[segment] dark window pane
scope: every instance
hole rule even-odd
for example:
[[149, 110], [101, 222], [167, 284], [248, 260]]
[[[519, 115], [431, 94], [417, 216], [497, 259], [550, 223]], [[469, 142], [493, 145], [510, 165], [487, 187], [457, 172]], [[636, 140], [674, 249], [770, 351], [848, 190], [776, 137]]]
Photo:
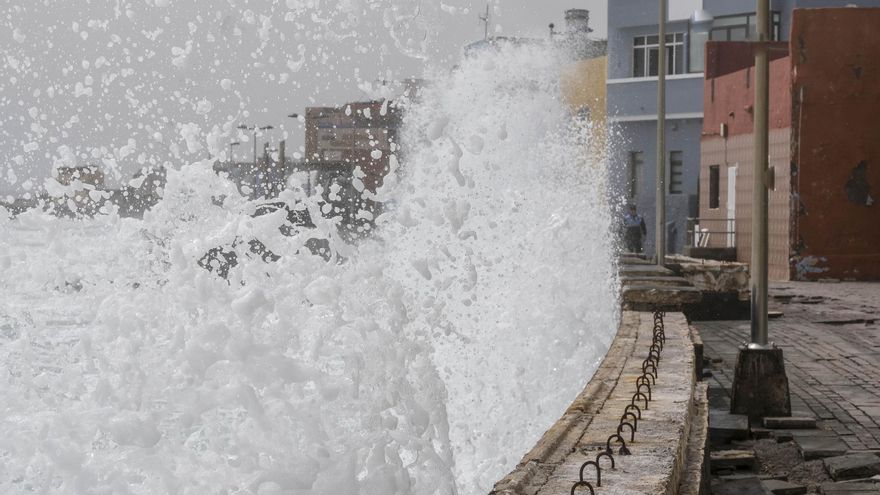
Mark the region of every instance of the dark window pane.
[[744, 15], [739, 15], [735, 16], [716, 17], [713, 21], [713, 26], [716, 27], [737, 26], [741, 26], [747, 24], [747, 20], [748, 16]]
[[715, 41], [730, 41], [729, 32], [728, 28], [716, 28], [711, 31], [711, 39]]
[[659, 35], [654, 35], [652, 36], [647, 36], [647, 44], [653, 44], [655, 45], [659, 43]]
[[771, 34], [773, 41], [781, 41], [781, 21], [779, 12], [774, 12], [772, 17]]
[[640, 177], [643, 161], [643, 152], [639, 151], [634, 151], [630, 153], [630, 158], [628, 166], [628, 193], [630, 200], [636, 197], [638, 193], [639, 183], [639, 175]]
[[683, 191], [683, 153], [680, 151], [671, 151], [669, 155], [669, 194], [681, 194]]
[[659, 48], [650, 48], [648, 52], [648, 76], [656, 76], [660, 73], [658, 72], [659, 62]]
[[715, 209], [719, 208], [720, 202], [720, 168], [717, 164], [709, 167], [709, 209]]
[[674, 51], [674, 64], [672, 74], [684, 74], [684, 46], [680, 44], [675, 46]]
[[645, 37], [636, 37], [634, 40], [634, 46], [641, 46], [645, 44]]
[[633, 50], [633, 77], [645, 77], [645, 48], [637, 48]]
[[735, 28], [729, 28], [729, 41], [744, 41], [748, 39], [747, 34], [746, 27], [739, 27]]

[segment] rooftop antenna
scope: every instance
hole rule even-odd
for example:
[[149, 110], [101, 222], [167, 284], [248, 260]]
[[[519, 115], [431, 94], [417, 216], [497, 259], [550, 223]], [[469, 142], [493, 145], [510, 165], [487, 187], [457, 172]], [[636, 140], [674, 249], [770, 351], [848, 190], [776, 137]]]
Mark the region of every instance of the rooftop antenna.
[[487, 2], [485, 14], [479, 15], [479, 19], [483, 22], [485, 26], [484, 39], [488, 41], [488, 35], [490, 19], [490, 12], [489, 3]]

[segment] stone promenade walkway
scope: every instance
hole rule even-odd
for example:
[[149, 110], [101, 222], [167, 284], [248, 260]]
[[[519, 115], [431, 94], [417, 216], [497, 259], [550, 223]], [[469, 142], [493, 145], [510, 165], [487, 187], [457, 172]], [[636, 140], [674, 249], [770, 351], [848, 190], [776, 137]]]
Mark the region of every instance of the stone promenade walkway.
[[[783, 349], [791, 394], [793, 416], [813, 416], [817, 421], [817, 427], [826, 438], [822, 444], [844, 452], [817, 455], [813, 458], [864, 451], [880, 452], [880, 283], [778, 283], [771, 286], [770, 311], [781, 312], [770, 320], [770, 339]], [[749, 339], [749, 321], [706, 321], [693, 323], [703, 339], [706, 357], [715, 359], [709, 381], [710, 407], [717, 410], [729, 409], [729, 396], [738, 347]]]

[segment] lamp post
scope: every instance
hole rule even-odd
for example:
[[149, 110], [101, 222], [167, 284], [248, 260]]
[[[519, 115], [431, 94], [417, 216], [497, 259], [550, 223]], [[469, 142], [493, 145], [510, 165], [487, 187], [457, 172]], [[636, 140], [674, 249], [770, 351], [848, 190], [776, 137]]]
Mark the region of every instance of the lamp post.
[[755, 58], [755, 78], [752, 237], [750, 268], [751, 314], [751, 339], [748, 345], [740, 349], [736, 364], [731, 399], [731, 413], [748, 414], [752, 419], [767, 416], [791, 416], [790, 397], [782, 350], [768, 342], [768, 190], [772, 183], [773, 170], [769, 166], [769, 64], [768, 53], [770, 10], [769, 0], [757, 0], [757, 40], [753, 43]]
[[238, 141], [234, 141], [229, 143], [229, 162], [230, 164], [234, 164], [233, 153], [233, 148], [240, 145], [242, 143]]
[[257, 164], [257, 137], [258, 131], [262, 131], [271, 130], [275, 128], [271, 125], [261, 126], [241, 124], [237, 128], [241, 130], [253, 131], [253, 163], [255, 168]]
[[259, 188], [259, 176], [257, 156], [257, 139], [258, 131], [265, 131], [273, 129], [275, 128], [270, 125], [260, 126], [243, 124], [236, 127], [239, 129], [253, 132], [253, 172], [257, 181], [255, 185], [255, 190]]
[[768, 296], [768, 188], [767, 180], [769, 160], [768, 112], [769, 100], [769, 64], [766, 44], [769, 40], [769, 0], [757, 0], [757, 31], [758, 37], [755, 54], [754, 154], [752, 235], [751, 258], [751, 339], [750, 348], [768, 348], [768, 316], [767, 312]]
[[256, 165], [256, 125], [249, 125], [243, 124], [236, 127], [240, 130], [245, 131], [253, 131], [253, 163], [255, 167]]
[[666, 252], [666, 174], [665, 151], [665, 124], [666, 116], [665, 87], [666, 65], [666, 38], [667, 0], [659, 0], [658, 69], [657, 122], [656, 155], [657, 169], [655, 219], [655, 241], [656, 263], [659, 267], [665, 266]]

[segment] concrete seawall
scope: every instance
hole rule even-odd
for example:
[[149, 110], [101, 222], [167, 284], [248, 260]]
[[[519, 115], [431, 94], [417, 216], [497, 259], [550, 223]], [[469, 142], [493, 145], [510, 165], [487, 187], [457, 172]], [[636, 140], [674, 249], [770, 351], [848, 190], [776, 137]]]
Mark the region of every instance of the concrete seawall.
[[[632, 442], [628, 427], [621, 433], [632, 455], [621, 455], [618, 443], [612, 444], [615, 466], [612, 470], [607, 458], [601, 461], [601, 489], [597, 484], [595, 468], [586, 466], [583, 479], [597, 489], [597, 493], [630, 494], [698, 494], [707, 481], [703, 473], [707, 427], [706, 388], [695, 376], [695, 346], [697, 342], [682, 313], [670, 313], [665, 316], [664, 325], [666, 339], [657, 368], [657, 381], [651, 388], [651, 399], [646, 409], [643, 400], [633, 400], [637, 380], [643, 373], [643, 362], [649, 353], [654, 335], [653, 313], [625, 311], [617, 335], [603, 361], [591, 380], [558, 421], [548, 429], [532, 450], [525, 455], [513, 471], [497, 483], [491, 493], [497, 495], [568, 494], [579, 480], [582, 463], [595, 460], [597, 453], [605, 451], [608, 437], [616, 433], [626, 407], [633, 402], [639, 404], [641, 416]], [[584, 485], [577, 488], [576, 493], [589, 493], [589, 489]]]

